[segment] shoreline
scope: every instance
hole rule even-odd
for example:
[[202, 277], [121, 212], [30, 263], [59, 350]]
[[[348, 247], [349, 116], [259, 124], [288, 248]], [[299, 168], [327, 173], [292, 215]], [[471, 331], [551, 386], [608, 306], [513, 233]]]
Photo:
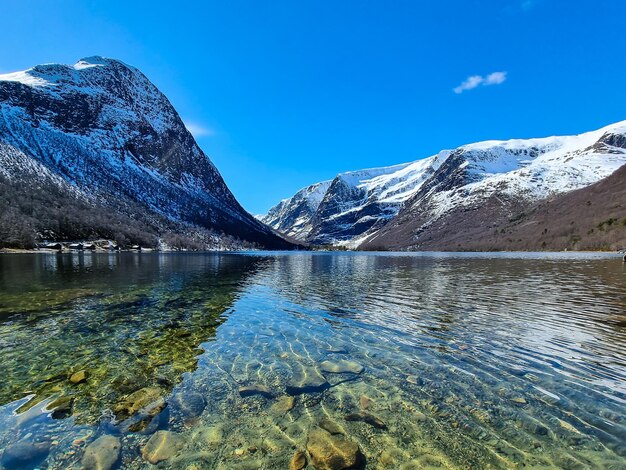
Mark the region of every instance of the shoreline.
[[[109, 250], [103, 249], [87, 250], [69, 249], [61, 250], [44, 248], [26, 249], [2, 248], [0, 254], [39, 254], [43, 253], [50, 254], [54, 253], [61, 254], [82, 254], [86, 253], [103, 254], [128, 253], [195, 253], [199, 254], [206, 253], [244, 253], [253, 251], [260, 253], [266, 252], [271, 253], [283, 250], [253, 250], [249, 249], [241, 250], [185, 250], [129, 249]], [[465, 254], [498, 253], [541, 253], [548, 254], [552, 253], [557, 254], [571, 253], [592, 254], [614, 254], [616, 255], [625, 254], [623, 250], [562, 250], [558, 251], [552, 250], [502, 250], [492, 251], [472, 250], [458, 251], [436, 250], [396, 251], [356, 250], [290, 250], [294, 252], [327, 253], [361, 253], [366, 254], [370, 253], [389, 254], [435, 253], [461, 253]]]

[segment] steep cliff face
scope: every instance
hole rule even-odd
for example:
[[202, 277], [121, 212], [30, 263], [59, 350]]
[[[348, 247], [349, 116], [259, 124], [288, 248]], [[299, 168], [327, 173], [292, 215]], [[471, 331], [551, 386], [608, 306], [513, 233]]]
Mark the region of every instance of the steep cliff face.
[[336, 176], [333, 180], [315, 184], [301, 190], [292, 197], [283, 201], [271, 209], [262, 220], [275, 229], [299, 240], [314, 244], [350, 244], [354, 240], [378, 229], [387, 221], [396, 215], [400, 207], [435, 171], [447, 156], [448, 152], [443, 151], [438, 155], [415, 162], [386, 167], [369, 169], [343, 173]]
[[12, 185], [14, 190], [40, 185], [52, 185], [83, 204], [120, 214], [130, 220], [140, 219], [152, 228], [156, 234], [166, 226], [168, 230], [205, 230], [219, 238], [220, 233], [271, 248], [282, 248], [290, 246], [270, 229], [255, 219], [239, 205], [213, 164], [198, 146], [167, 98], [138, 70], [119, 61], [100, 57], [91, 57], [81, 60], [72, 66], [56, 64], [39, 65], [23, 72], [0, 75], [0, 172], [5, 185]]
[[303, 188], [293, 196], [280, 202], [269, 210], [267, 214], [259, 217], [263, 221], [275, 229], [286, 235], [302, 241], [306, 240], [313, 227], [311, 222], [323, 198], [331, 184], [331, 181], [326, 181]]

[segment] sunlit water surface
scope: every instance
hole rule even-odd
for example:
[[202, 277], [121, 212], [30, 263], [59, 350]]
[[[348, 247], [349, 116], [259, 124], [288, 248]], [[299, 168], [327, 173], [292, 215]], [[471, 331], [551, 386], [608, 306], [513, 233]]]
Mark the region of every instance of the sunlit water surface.
[[[358, 444], [366, 468], [566, 468], [626, 469], [626, 267], [617, 256], [581, 254], [360, 254], [356, 253], [166, 254], [84, 254], [0, 254], [0, 468], [146, 468], [150, 459], [163, 468], [286, 469], [297, 450], [311, 450], [311, 433]], [[160, 439], [153, 445], [146, 443], [160, 431]], [[312, 455], [304, 453], [310, 469]]]

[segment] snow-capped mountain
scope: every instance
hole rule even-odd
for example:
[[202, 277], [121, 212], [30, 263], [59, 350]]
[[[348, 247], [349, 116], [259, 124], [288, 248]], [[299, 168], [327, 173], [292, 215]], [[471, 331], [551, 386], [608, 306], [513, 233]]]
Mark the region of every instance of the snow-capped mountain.
[[149, 225], [168, 224], [179, 229], [204, 229], [275, 248], [289, 246], [270, 229], [255, 219], [239, 205], [213, 164], [198, 146], [169, 101], [140, 71], [117, 60], [91, 56], [71, 65], [51, 64], [39, 65], [25, 71], [0, 75], [0, 175], [5, 183], [15, 188], [50, 185], [77, 199], [75, 204], [86, 204], [125, 214], [132, 219], [142, 218]]
[[533, 202], [588, 186], [610, 175], [626, 163], [626, 120], [592, 132], [571, 136], [480, 142], [441, 152], [437, 155], [411, 163], [390, 167], [339, 174], [331, 183], [320, 201], [319, 193], [307, 206], [310, 210], [293, 218], [292, 211], [313, 186], [300, 191], [297, 198], [287, 199], [271, 210], [263, 220], [279, 231], [313, 243], [332, 243], [364, 248], [435, 249], [442, 245], [444, 232], [459, 242], [454, 245], [462, 248], [463, 236], [497, 225], [499, 219], [510, 217]]
[[269, 210], [262, 220], [275, 229], [298, 240], [305, 241], [315, 244], [329, 244], [347, 242], [358, 236], [380, 228], [386, 221], [396, 215], [401, 205], [432, 175], [449, 153], [445, 151], [438, 155], [414, 162], [387, 167], [377, 168], [341, 173], [332, 180], [314, 184], [299, 191], [292, 197], [284, 200]]
[[299, 240], [305, 241], [312, 228], [311, 221], [315, 214], [326, 192], [330, 186], [331, 181], [325, 181], [303, 188], [290, 198], [283, 200], [278, 204], [270, 209], [267, 214], [257, 217], [262, 221], [266, 223], [275, 229], [280, 231], [286, 235]]
[[[448, 181], [436, 191], [435, 202], [440, 213], [459, 205], [468, 205], [488, 195], [499, 192], [508, 196], [515, 196], [530, 199], [540, 199], [553, 194], [574, 190], [591, 184], [611, 174], [626, 162], [625, 149], [621, 147], [626, 139], [626, 121], [594, 131], [575, 136], [553, 137], [523, 140], [489, 141], [463, 146], [453, 152], [440, 174], [444, 174], [454, 168], [460, 174], [456, 187], [448, 188]], [[428, 192], [434, 192], [432, 186]], [[440, 175], [435, 175], [434, 182]]]
[[578, 135], [535, 139], [484, 142], [462, 146], [452, 152], [432, 177], [406, 202], [396, 218], [378, 232], [360, 241], [362, 248], [429, 249], [463, 249], [467, 240], [484, 237], [487, 232], [502, 231], [504, 222], [524, 219], [524, 211], [539, 201], [588, 186], [608, 177], [626, 163], [626, 120], [597, 130]]

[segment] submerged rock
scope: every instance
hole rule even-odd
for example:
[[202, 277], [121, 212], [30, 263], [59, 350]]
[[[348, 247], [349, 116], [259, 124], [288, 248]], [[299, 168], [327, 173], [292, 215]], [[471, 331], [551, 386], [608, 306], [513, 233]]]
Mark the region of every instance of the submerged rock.
[[100, 437], [88, 445], [85, 451], [82, 461], [82, 467], [86, 470], [110, 470], [117, 462], [119, 458], [121, 446], [120, 440], [117, 437], [109, 435], [105, 435]]
[[374, 415], [362, 411], [360, 412], [346, 415], [345, 417], [346, 421], [358, 421], [363, 422], [372, 426], [379, 429], [388, 429], [385, 423]]
[[286, 387], [286, 392], [290, 395], [298, 395], [306, 393], [316, 393], [321, 392], [329, 388], [330, 385], [323, 375], [314, 367], [309, 367], [301, 366], [301, 370], [297, 374], [293, 376], [291, 380]]
[[320, 421], [319, 426], [321, 428], [333, 435], [341, 435], [345, 434], [344, 430], [337, 424], [333, 421], [327, 418], [325, 418]]
[[575, 434], [582, 435], [582, 434], [578, 429], [568, 422], [562, 420], [558, 418], [556, 418], [557, 423], [558, 423], [561, 428], [567, 431]]
[[399, 449], [391, 447], [393, 448], [388, 448], [382, 451], [378, 459], [378, 463], [381, 468], [397, 468], [398, 464], [398, 460], [402, 459], [402, 453]]
[[72, 413], [72, 409], [74, 401], [74, 397], [65, 396], [61, 396], [55, 400], [50, 403], [46, 408], [52, 410], [52, 414], [51, 415], [53, 419], [63, 419], [69, 417]]
[[176, 433], [169, 431], [159, 431], [154, 434], [151, 437], [143, 448], [141, 453], [144, 459], [153, 464], [166, 460], [176, 455], [181, 450], [184, 445], [184, 440], [182, 436]]
[[211, 449], [217, 448], [224, 443], [224, 433], [222, 425], [217, 425], [211, 427], [202, 429], [194, 435], [194, 440], [200, 442], [203, 447], [207, 447]]
[[23, 439], [7, 447], [2, 454], [0, 461], [0, 468], [12, 469], [35, 468], [46, 459], [49, 453], [51, 445], [49, 441], [37, 441], [30, 439]]
[[362, 409], [365, 410], [369, 408], [372, 402], [372, 400], [368, 397], [364, 395], [361, 395], [359, 399], [359, 404]]
[[144, 411], [138, 414], [139, 419], [136, 420], [128, 425], [128, 431], [133, 432], [138, 432], [149, 431], [149, 426], [152, 425], [152, 427], [157, 426], [159, 424], [154, 422], [155, 418], [167, 407], [167, 403], [163, 399], [159, 399], [158, 401], [153, 404], [148, 408]]
[[332, 361], [327, 361], [321, 362], [320, 367], [323, 372], [330, 373], [347, 373], [360, 374], [364, 370], [363, 366], [353, 361], [346, 360]]
[[75, 384], [79, 384], [85, 382], [87, 379], [88, 375], [86, 371], [85, 370], [81, 370], [72, 374], [69, 379], [71, 383]]
[[271, 406], [271, 410], [276, 413], [282, 414], [286, 413], [294, 408], [295, 404], [295, 399], [293, 396], [289, 396], [285, 395], [278, 398], [276, 402]]
[[312, 463], [316, 470], [328, 470], [361, 469], [365, 467], [365, 458], [357, 443], [342, 436], [332, 435], [322, 429], [316, 428], [309, 435], [307, 443], [307, 449], [311, 457]]
[[294, 453], [294, 454], [289, 464], [289, 470], [301, 470], [305, 468], [307, 464], [307, 460], [306, 455], [303, 451], [299, 450]]
[[183, 415], [185, 419], [190, 419], [198, 417], [204, 410], [207, 404], [204, 396], [199, 393], [193, 392], [187, 393], [179, 393], [175, 395], [172, 401], [176, 407]]
[[271, 392], [268, 387], [262, 385], [256, 384], [258, 385], [247, 386], [243, 386], [239, 388], [239, 393], [241, 397], [247, 397], [255, 395], [260, 395], [267, 398], [271, 398], [273, 396]]
[[121, 420], [128, 418], [139, 411], [149, 406], [155, 407], [159, 407], [163, 401], [161, 389], [156, 387], [146, 387], [132, 393], [123, 399], [114, 407], [114, 411], [117, 418]]

